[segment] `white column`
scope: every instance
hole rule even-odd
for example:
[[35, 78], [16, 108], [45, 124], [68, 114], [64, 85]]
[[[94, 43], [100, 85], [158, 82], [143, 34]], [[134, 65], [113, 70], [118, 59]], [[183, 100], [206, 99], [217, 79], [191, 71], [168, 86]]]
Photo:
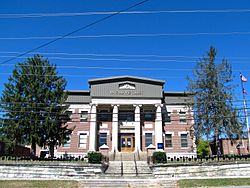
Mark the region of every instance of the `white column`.
[[96, 106], [97, 106], [96, 104], [92, 104], [90, 112], [90, 128], [89, 143], [89, 150], [92, 151], [96, 151], [97, 135], [97, 128], [96, 117], [97, 113]]
[[163, 143], [163, 133], [162, 124], [162, 120], [161, 105], [160, 104], [156, 104], [158, 105], [154, 105], [157, 107], [156, 112], [155, 127], [155, 143], [157, 149], [157, 144], [159, 143]]
[[135, 152], [140, 151], [141, 151], [141, 130], [140, 125], [141, 127], [140, 120], [140, 106], [142, 105], [134, 105], [135, 107]]
[[113, 105], [112, 123], [112, 151], [114, 152], [119, 150], [117, 148], [118, 144], [118, 105]]

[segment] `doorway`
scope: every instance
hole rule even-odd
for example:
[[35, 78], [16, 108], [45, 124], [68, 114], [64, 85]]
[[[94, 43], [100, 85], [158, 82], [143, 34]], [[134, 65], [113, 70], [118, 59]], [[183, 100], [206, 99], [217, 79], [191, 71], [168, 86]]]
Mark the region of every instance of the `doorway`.
[[133, 134], [121, 134], [120, 137], [120, 151], [123, 152], [130, 152], [134, 151], [134, 147], [135, 143], [134, 136]]

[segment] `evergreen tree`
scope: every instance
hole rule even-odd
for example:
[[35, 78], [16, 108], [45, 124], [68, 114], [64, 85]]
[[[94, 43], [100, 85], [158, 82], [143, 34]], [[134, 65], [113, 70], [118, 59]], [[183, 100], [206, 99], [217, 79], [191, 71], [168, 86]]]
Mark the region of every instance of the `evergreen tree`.
[[214, 139], [215, 145], [216, 143], [217, 154], [220, 154], [221, 149], [219, 143], [219, 138], [224, 137], [232, 138], [238, 136], [234, 133], [237, 133], [241, 131], [241, 126], [237, 118], [236, 112], [233, 108], [232, 99], [232, 90], [233, 88], [231, 84], [232, 80], [232, 69], [230, 64], [224, 58], [220, 64], [215, 64], [216, 53], [216, 49], [212, 46], [207, 54], [207, 55], [200, 59], [196, 67], [193, 71], [193, 75], [192, 79], [188, 77], [189, 83], [188, 90], [194, 93], [194, 111], [195, 125], [194, 123], [195, 134], [198, 140], [200, 137], [205, 136], [209, 139]]
[[3, 124], [1, 128], [2, 136], [8, 139], [10, 145], [13, 146], [17, 144], [31, 144], [32, 153], [35, 157], [36, 151], [36, 143], [40, 146], [49, 146], [53, 157], [54, 146], [62, 144], [65, 139], [67, 134], [70, 130], [63, 124], [62, 115], [68, 107], [64, 104], [68, 95], [64, 91], [66, 84], [66, 82], [64, 78], [57, 75], [56, 66], [50, 64], [48, 60], [36, 54], [35, 56], [22, 63], [18, 63], [15, 67], [12, 74], [5, 85], [5, 88], [1, 97], [1, 107], [5, 113]]

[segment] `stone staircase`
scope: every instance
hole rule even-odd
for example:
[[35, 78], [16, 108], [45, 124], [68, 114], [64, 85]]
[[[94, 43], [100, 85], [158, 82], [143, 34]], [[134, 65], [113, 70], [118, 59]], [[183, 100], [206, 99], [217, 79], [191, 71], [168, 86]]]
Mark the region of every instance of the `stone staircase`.
[[152, 178], [152, 173], [146, 161], [146, 153], [140, 153], [140, 155], [137, 154], [139, 153], [116, 153], [115, 158], [113, 156], [113, 160], [109, 161], [109, 166], [105, 173], [104, 177], [107, 178], [115, 178], [119, 177], [124, 178], [143, 178], [145, 179]]

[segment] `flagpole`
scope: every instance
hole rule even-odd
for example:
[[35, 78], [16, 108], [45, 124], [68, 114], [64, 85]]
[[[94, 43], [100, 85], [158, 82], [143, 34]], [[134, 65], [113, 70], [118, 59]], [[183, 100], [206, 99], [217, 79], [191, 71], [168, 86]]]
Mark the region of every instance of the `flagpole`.
[[[242, 75], [240, 72], [241, 83], [242, 89], [243, 99], [244, 111], [245, 115], [245, 119], [247, 130], [247, 135], [248, 145], [247, 143], [248, 148], [248, 152], [249, 152], [250, 146], [250, 142], [249, 127], [248, 116], [247, 107], [245, 93], [243, 85]], [[244, 142], [243, 143], [244, 145]]]

